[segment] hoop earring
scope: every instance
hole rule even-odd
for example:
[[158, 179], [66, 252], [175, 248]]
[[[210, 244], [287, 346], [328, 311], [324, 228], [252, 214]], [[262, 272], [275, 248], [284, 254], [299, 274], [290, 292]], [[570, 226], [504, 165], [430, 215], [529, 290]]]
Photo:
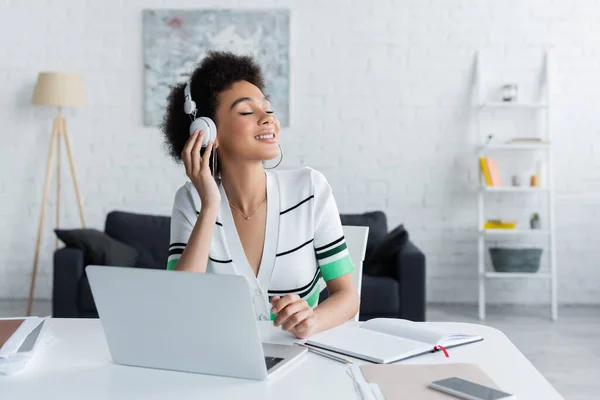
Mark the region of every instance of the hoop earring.
[[270, 167], [263, 167], [266, 169], [273, 169], [279, 166], [281, 163], [283, 159], [284, 155], [282, 148], [280, 144], [278, 144], [278, 146], [280, 150], [280, 158], [278, 162], [274, 166]]

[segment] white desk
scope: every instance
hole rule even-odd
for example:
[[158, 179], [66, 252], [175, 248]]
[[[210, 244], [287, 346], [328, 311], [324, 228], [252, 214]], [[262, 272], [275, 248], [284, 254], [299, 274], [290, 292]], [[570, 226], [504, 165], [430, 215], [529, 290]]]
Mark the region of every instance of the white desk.
[[[119, 366], [112, 363], [109, 352], [99, 320], [73, 319], [50, 319], [45, 323], [43, 335], [50, 334], [54, 337], [54, 343], [40, 349], [25, 370], [11, 376], [0, 376], [0, 392], [2, 398], [18, 400], [23, 399], [127, 399], [131, 398], [156, 399], [228, 399], [232, 398], [255, 399], [356, 399], [357, 395], [344, 364], [310, 353], [300, 363], [272, 381], [263, 382], [134, 367]], [[441, 352], [434, 353], [401, 362], [407, 364], [468, 362], [477, 364], [504, 390], [517, 394], [519, 400], [528, 399], [558, 399], [562, 398], [548, 382], [517, 349], [503, 333], [495, 329], [479, 325], [454, 323], [425, 323], [441, 330], [473, 332], [482, 335], [485, 341], [449, 350], [450, 358], [446, 359]], [[295, 338], [267, 323], [262, 327], [264, 342], [290, 344]]]

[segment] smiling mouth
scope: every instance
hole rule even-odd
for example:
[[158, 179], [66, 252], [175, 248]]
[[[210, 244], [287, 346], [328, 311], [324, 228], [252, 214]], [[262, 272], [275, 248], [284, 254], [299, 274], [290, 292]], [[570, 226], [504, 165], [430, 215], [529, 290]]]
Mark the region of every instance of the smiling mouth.
[[255, 136], [255, 139], [259, 140], [272, 139], [274, 138], [274, 134], [272, 132], [271, 134], [267, 134], [259, 135]]

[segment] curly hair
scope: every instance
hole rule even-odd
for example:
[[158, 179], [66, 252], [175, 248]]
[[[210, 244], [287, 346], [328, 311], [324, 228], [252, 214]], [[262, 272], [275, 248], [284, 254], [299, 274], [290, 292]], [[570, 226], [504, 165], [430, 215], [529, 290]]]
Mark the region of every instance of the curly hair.
[[[197, 106], [197, 116], [204, 116], [212, 119], [217, 123], [215, 116], [219, 101], [218, 95], [223, 91], [229, 89], [235, 82], [246, 81], [253, 84], [263, 91], [265, 86], [263, 74], [259, 65], [251, 56], [243, 55], [237, 55], [231, 52], [223, 51], [209, 51], [207, 55], [191, 74], [191, 96]], [[178, 163], [182, 163], [181, 154], [189, 136], [190, 117], [184, 111], [184, 91], [186, 82], [173, 85], [167, 99], [167, 105], [161, 126], [164, 137], [164, 141], [170, 156]]]

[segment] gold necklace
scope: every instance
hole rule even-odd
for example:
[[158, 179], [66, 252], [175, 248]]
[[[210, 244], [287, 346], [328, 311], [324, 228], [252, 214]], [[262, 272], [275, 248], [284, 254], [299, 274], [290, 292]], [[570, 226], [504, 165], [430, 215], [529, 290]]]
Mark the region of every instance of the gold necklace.
[[266, 196], [262, 203], [258, 206], [254, 212], [247, 216], [229, 202], [230, 207], [237, 212], [243, 217], [247, 220], [249, 220], [260, 208], [266, 201], [266, 199], [267, 201]]

